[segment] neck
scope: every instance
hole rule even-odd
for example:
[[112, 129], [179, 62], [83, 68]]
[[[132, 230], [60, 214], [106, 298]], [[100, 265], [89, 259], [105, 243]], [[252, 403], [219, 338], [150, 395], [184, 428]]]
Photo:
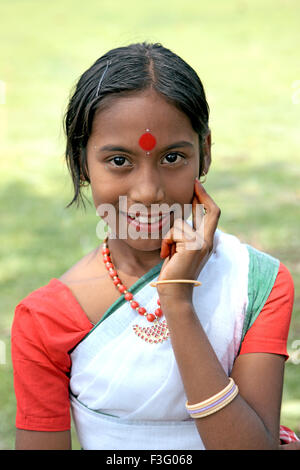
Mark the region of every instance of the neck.
[[116, 239], [108, 239], [108, 245], [113, 263], [115, 265], [116, 269], [124, 272], [129, 275], [138, 276], [140, 277], [162, 261], [160, 254], [160, 247], [153, 250], [144, 250], [146, 240], [140, 250], [135, 248], [126, 243], [126, 240]]

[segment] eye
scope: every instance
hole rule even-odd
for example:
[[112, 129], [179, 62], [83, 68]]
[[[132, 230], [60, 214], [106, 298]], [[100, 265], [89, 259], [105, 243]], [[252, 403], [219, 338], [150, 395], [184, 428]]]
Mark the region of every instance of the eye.
[[179, 163], [181, 161], [185, 159], [185, 157], [176, 152], [172, 152], [174, 153], [170, 153], [163, 158], [163, 159], [167, 159], [167, 162], [173, 164]]
[[114, 156], [113, 158], [109, 160], [109, 163], [113, 163], [112, 166], [115, 167], [124, 167], [129, 165], [124, 165], [124, 164], [126, 161], [128, 162], [127, 158], [123, 156]]

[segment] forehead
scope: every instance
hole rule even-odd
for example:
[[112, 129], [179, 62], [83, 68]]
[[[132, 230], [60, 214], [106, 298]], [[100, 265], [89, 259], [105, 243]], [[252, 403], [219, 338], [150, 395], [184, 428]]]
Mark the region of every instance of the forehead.
[[172, 138], [176, 137], [177, 140], [189, 138], [193, 140], [198, 137], [191, 125], [189, 118], [173, 104], [171, 102], [152, 90], [149, 90], [139, 93], [130, 94], [120, 97], [116, 95], [107, 100], [103, 109], [99, 108], [94, 117], [92, 128], [91, 138], [105, 138], [105, 140], [120, 137], [129, 139], [142, 135], [148, 128], [160, 140], [165, 140], [167, 137]]

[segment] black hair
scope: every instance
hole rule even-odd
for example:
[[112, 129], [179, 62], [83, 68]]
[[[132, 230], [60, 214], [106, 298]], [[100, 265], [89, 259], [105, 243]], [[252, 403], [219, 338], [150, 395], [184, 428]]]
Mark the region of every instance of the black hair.
[[204, 139], [208, 132], [209, 108], [202, 83], [194, 69], [176, 54], [158, 43], [153, 44], [144, 42], [113, 49], [102, 56], [81, 76], [70, 99], [64, 120], [64, 127], [67, 139], [65, 155], [68, 168], [72, 177], [74, 188], [74, 196], [67, 208], [76, 202], [78, 207], [80, 202], [84, 203], [81, 190], [82, 186], [88, 186], [90, 182], [87, 165], [86, 154], [86, 147], [91, 131], [95, 111], [105, 105], [109, 97], [142, 91], [151, 88], [163, 96], [189, 117], [193, 130], [199, 134], [200, 160], [199, 178], [202, 174], [204, 162], [203, 151], [203, 145]]

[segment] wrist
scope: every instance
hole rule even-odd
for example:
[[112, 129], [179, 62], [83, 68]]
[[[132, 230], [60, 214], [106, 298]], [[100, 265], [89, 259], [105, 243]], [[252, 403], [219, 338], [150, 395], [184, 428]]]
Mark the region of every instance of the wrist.
[[183, 284], [179, 285], [171, 284], [167, 284], [163, 285], [157, 286], [157, 290], [162, 308], [164, 304], [165, 305], [188, 305], [193, 306], [193, 290], [194, 286], [189, 284]]
[[156, 285], [157, 290], [159, 294], [159, 295], [164, 296], [187, 297], [192, 296], [195, 285], [193, 281], [188, 282], [164, 281], [163, 280], [161, 284], [160, 285], [159, 280]]
[[169, 327], [171, 327], [175, 324], [178, 325], [182, 324], [182, 320], [184, 323], [188, 321], [196, 315], [194, 307], [190, 299], [183, 298], [179, 299], [175, 299], [171, 297], [162, 296], [160, 299], [160, 306], [163, 313], [165, 317]]

